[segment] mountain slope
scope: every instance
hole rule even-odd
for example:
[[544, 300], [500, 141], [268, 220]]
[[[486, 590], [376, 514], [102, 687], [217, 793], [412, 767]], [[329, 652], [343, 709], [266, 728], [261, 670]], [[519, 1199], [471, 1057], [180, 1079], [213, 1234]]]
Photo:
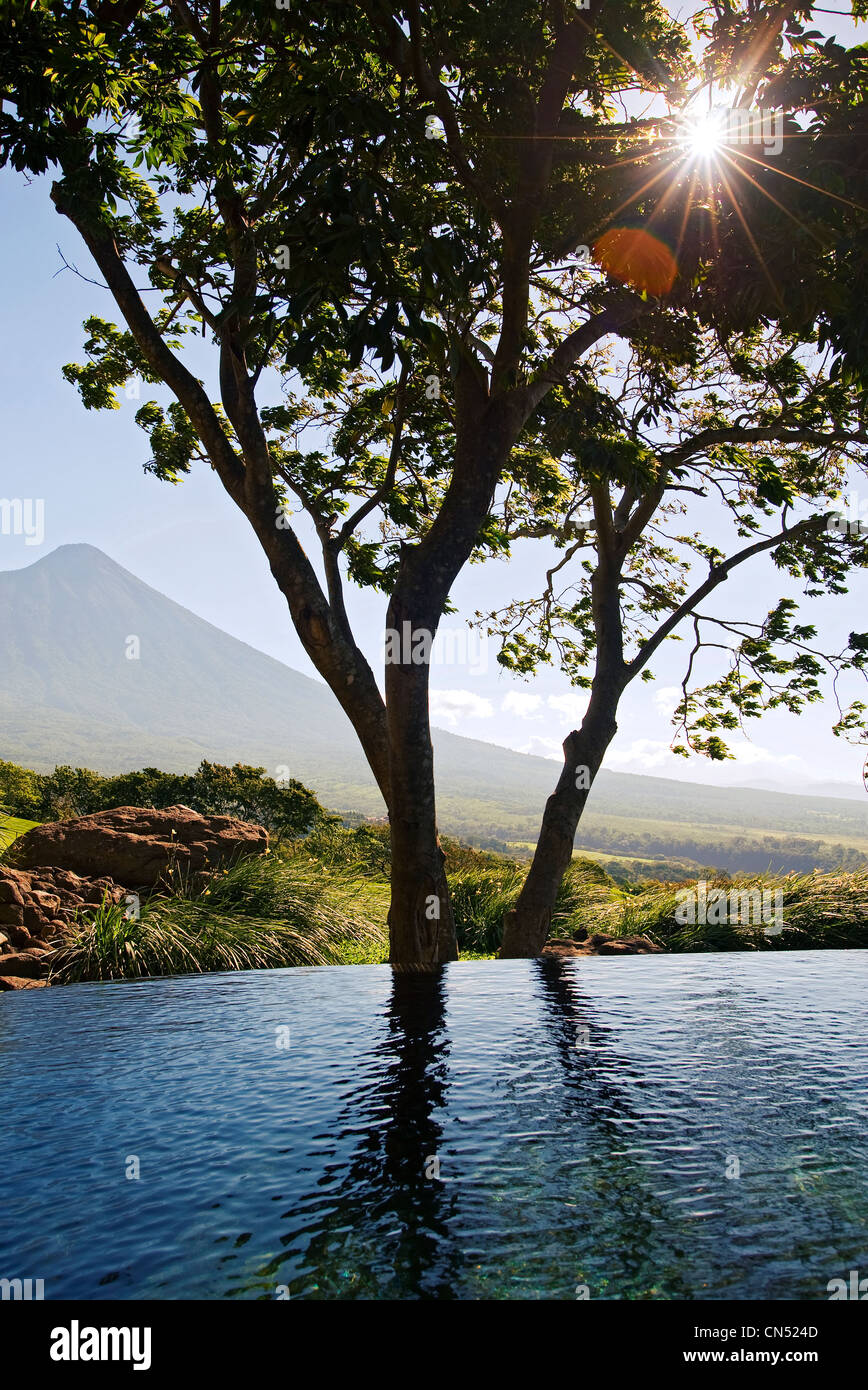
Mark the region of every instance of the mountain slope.
[[[0, 573], [0, 757], [42, 770], [67, 762], [111, 773], [152, 764], [168, 770], [192, 770], [202, 758], [262, 765], [273, 775], [284, 766], [334, 808], [381, 815], [384, 808], [348, 721], [328, 688], [226, 634], [149, 587], [97, 549], [87, 545], [64, 546], [25, 569]], [[583, 843], [619, 854], [675, 852], [707, 863], [738, 864], [728, 845], [742, 836], [805, 837], [868, 851], [868, 802], [709, 786], [603, 771], [596, 783], [582, 830]], [[558, 764], [438, 730], [435, 735], [441, 824], [453, 833], [523, 840], [534, 838], [544, 803], [556, 780]], [[140, 644], [137, 660], [126, 657], [132, 637]], [[804, 867], [802, 849], [790, 856], [794, 867]]]

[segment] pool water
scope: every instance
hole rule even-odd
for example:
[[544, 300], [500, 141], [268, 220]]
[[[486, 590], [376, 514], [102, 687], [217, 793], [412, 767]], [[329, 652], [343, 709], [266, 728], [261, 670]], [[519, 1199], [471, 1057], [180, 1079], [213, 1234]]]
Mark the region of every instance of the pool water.
[[393, 976], [387, 966], [294, 969], [76, 986], [0, 996], [0, 1277], [45, 1279], [45, 1298], [596, 1299], [829, 1299], [828, 1281], [868, 1267], [868, 952], [824, 951], [455, 963], [433, 977]]

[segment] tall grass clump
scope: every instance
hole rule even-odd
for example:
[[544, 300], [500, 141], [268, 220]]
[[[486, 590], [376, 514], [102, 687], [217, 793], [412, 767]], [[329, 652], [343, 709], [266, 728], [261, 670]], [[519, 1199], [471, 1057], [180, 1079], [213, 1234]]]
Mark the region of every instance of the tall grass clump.
[[453, 871], [449, 876], [449, 888], [459, 950], [463, 953], [494, 955], [499, 949], [502, 937], [504, 915], [512, 906], [518, 894], [525, 875], [525, 868], [505, 860], [497, 867], [466, 865]]
[[868, 869], [854, 871], [795, 873], [779, 877], [774, 883], [769, 879], [756, 879], [758, 887], [779, 887], [783, 893], [783, 911], [785, 930], [781, 937], [772, 938], [772, 944], [781, 943], [795, 949], [818, 948], [868, 948]]
[[605, 915], [609, 920], [618, 919], [618, 910], [626, 896], [624, 891], [598, 862], [585, 859], [573, 859], [565, 875], [558, 894], [552, 920], [551, 933], [552, 937], [569, 936], [584, 930], [590, 933], [614, 930], [599, 924]]
[[127, 917], [123, 908], [105, 900], [100, 908], [83, 914], [52, 961], [51, 978], [56, 983], [340, 963], [385, 958], [387, 947], [382, 924], [346, 910], [345, 904], [333, 901], [324, 882], [274, 856], [245, 859], [201, 884], [181, 883], [172, 892], [155, 896], [143, 905], [139, 918]]
[[[449, 868], [450, 851], [447, 846], [447, 868], [449, 872], [449, 884], [459, 948], [462, 953], [494, 955], [499, 951], [502, 940], [504, 916], [516, 903], [528, 866], [492, 853], [476, 851], [457, 845], [451, 853], [458, 866]], [[592, 861], [576, 860], [570, 867], [561, 885], [552, 921], [551, 937], [569, 935], [587, 923], [597, 922], [600, 911], [611, 906], [613, 896], [620, 903], [621, 892], [600, 865]], [[598, 924], [588, 928], [594, 931], [603, 930]]]
[[647, 882], [623, 890], [613, 886], [608, 898], [576, 905], [567, 913], [567, 934], [596, 931], [617, 935], [643, 934], [669, 952], [859, 948], [868, 947], [868, 870], [830, 873], [743, 875], [707, 879], [708, 890], [719, 889], [729, 893], [781, 893], [783, 931], [767, 935], [763, 923], [737, 921], [682, 923], [675, 917], [681, 890], [697, 888], [695, 879], [678, 884]]

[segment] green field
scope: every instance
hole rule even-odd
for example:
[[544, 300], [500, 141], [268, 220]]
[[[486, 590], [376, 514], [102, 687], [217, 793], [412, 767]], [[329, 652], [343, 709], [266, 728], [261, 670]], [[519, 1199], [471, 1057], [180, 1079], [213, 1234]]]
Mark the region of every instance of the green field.
[[759, 828], [727, 821], [686, 823], [675, 819], [619, 815], [588, 815], [581, 821], [576, 840], [576, 855], [598, 858], [652, 862], [673, 861], [677, 864], [712, 866], [731, 872], [808, 872], [815, 868], [827, 872], [843, 869], [857, 871], [866, 866], [866, 838], [846, 822], [811, 833]]
[[38, 822], [12, 817], [0, 816], [0, 854], [18, 837], [35, 826]]

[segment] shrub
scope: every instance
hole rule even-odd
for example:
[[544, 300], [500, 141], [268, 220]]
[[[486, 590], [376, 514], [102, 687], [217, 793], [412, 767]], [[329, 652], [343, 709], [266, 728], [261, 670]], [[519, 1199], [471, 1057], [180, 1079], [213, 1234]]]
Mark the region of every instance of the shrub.
[[322, 820], [306, 838], [293, 846], [291, 852], [314, 858], [335, 873], [376, 879], [384, 881], [388, 880], [391, 862], [388, 825], [362, 824], [354, 828], [346, 828], [337, 816]]
[[154, 897], [144, 904], [139, 919], [127, 918], [122, 907], [105, 900], [100, 908], [82, 915], [66, 943], [53, 958], [51, 976], [56, 983], [189, 973], [341, 963], [349, 959], [383, 959], [387, 947], [381, 924], [345, 910], [344, 904], [331, 900], [321, 874], [305, 874], [272, 856], [244, 860], [193, 890], [180, 883], [173, 894]]

